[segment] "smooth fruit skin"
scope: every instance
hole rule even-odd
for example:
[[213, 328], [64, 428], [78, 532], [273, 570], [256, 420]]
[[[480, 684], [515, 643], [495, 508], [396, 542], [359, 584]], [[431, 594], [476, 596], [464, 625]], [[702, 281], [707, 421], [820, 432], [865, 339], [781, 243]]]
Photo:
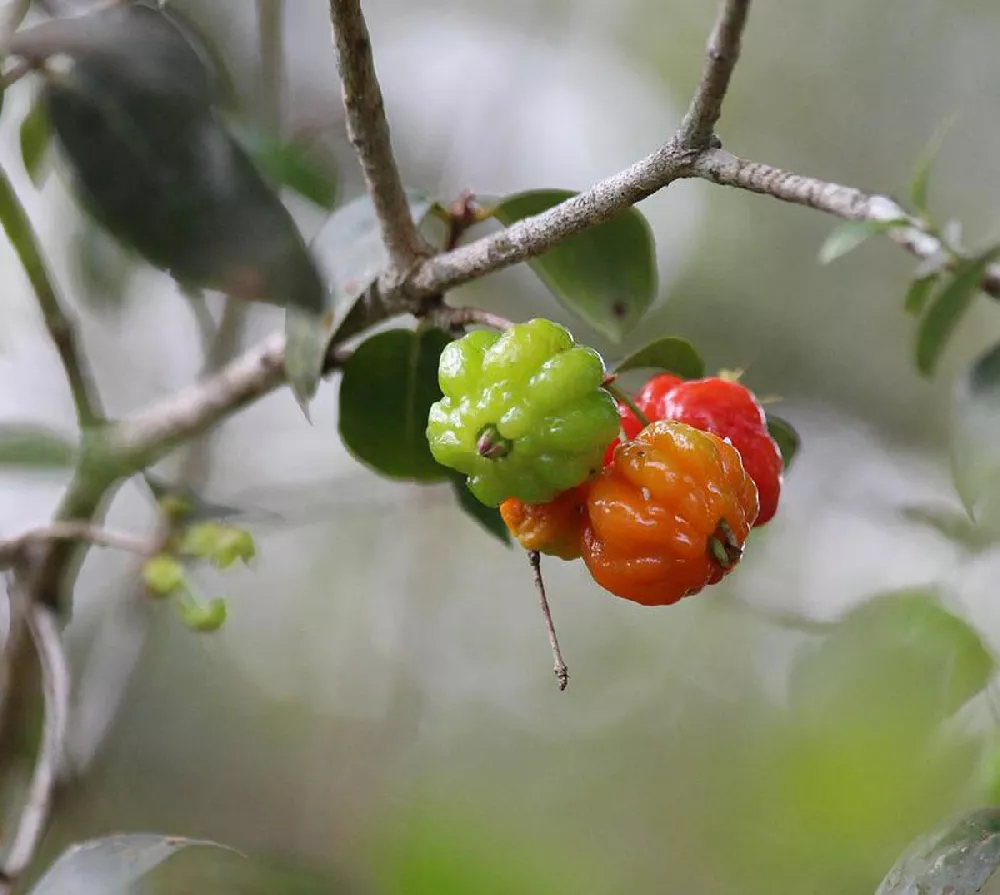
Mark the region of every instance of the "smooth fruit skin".
[[542, 504], [585, 481], [601, 464], [602, 457], [618, 431], [618, 412], [613, 398], [601, 385], [606, 374], [603, 360], [593, 349], [577, 345], [566, 328], [542, 318], [515, 325], [502, 334], [478, 330], [446, 346], [439, 363], [439, 384], [444, 397], [431, 407], [426, 431], [430, 450], [437, 462], [466, 474], [469, 490], [486, 506], [497, 506], [508, 498]]
[[780, 450], [768, 431], [764, 412], [752, 392], [739, 382], [720, 378], [709, 378], [679, 383], [665, 395], [655, 413], [656, 418], [676, 420], [730, 441], [739, 452], [745, 469], [757, 486], [760, 508], [755, 526], [760, 527], [770, 521], [776, 513], [782, 486], [783, 463]]
[[[739, 554], [759, 511], [756, 486], [744, 469], [737, 448], [719, 438], [679, 422], [663, 420], [651, 423], [632, 441], [618, 447], [613, 460], [590, 484], [586, 507], [587, 517], [581, 543], [581, 554], [595, 582], [617, 596], [648, 606], [669, 605], [724, 577], [739, 560]], [[712, 537], [728, 543], [729, 560], [722, 565], [713, 551]]]
[[539, 552], [566, 560], [578, 559], [581, 554], [581, 538], [585, 517], [585, 508], [588, 489], [585, 484], [558, 495], [553, 501], [541, 504], [526, 503], [515, 498], [505, 500], [499, 507], [500, 513], [509, 531], [526, 550]]

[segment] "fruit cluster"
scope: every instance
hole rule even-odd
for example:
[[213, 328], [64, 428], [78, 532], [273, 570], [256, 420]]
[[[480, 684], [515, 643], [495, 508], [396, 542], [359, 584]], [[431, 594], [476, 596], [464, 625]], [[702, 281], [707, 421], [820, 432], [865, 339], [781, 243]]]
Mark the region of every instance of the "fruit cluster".
[[498, 506], [506, 526], [524, 548], [568, 560], [582, 558], [596, 583], [617, 596], [646, 605], [669, 605], [723, 579], [738, 563], [751, 528], [768, 523], [777, 509], [783, 469], [780, 451], [768, 432], [764, 414], [753, 394], [736, 380], [717, 377], [688, 382], [664, 373], [649, 380], [632, 402], [615, 402], [601, 357], [591, 349], [576, 345], [567, 330], [545, 319], [515, 325], [501, 335], [476, 331], [450, 344], [442, 354], [438, 377], [444, 397], [431, 408], [427, 432], [431, 451], [438, 462], [463, 472], [474, 495], [487, 505]]

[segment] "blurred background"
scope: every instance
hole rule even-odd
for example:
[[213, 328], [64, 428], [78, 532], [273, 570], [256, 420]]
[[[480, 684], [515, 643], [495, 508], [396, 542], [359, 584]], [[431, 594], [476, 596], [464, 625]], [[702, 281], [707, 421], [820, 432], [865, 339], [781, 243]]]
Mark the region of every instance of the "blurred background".
[[[86, 773], [62, 794], [46, 855], [72, 841], [115, 831], [146, 830], [219, 840], [250, 855], [182, 854], [149, 877], [148, 892], [359, 893], [871, 892], [907, 841], [958, 809], [993, 800], [995, 719], [988, 649], [1000, 646], [996, 549], [961, 537], [961, 506], [950, 482], [947, 452], [954, 375], [1000, 335], [1000, 313], [981, 298], [932, 382], [919, 378], [911, 361], [914, 323], [901, 309], [913, 260], [881, 239], [824, 268], [815, 254], [835, 222], [815, 212], [703, 183], [679, 183], [640, 205], [656, 234], [662, 296], [640, 332], [616, 347], [571, 318], [526, 270], [499, 273], [450, 296], [519, 319], [542, 314], [564, 322], [613, 361], [658, 334], [690, 337], [713, 368], [745, 368], [745, 382], [798, 428], [804, 440], [775, 521], [754, 536], [740, 570], [714, 591], [665, 610], [642, 609], [601, 592], [579, 564], [548, 563], [545, 571], [572, 684], [558, 693], [526, 561], [465, 519], [446, 488], [392, 485], [359, 466], [338, 441], [336, 381], [321, 386], [309, 426], [286, 389], [242, 412], [218, 432], [211, 451], [210, 498], [271, 509], [285, 521], [257, 528], [257, 567], [202, 584], [229, 599], [230, 619], [217, 635], [194, 636], [165, 607], [135, 601], [135, 561], [94, 551], [82, 576], [69, 636], [78, 684], [70, 752]], [[538, 187], [582, 188], [643, 156], [673, 132], [697, 79], [715, 3], [641, 0], [370, 0], [365, 5], [403, 179], [446, 203], [466, 188], [488, 195]], [[719, 132], [729, 150], [799, 172], [901, 196], [919, 152], [944, 121], [956, 121], [935, 168], [930, 199], [939, 218], [958, 218], [972, 247], [996, 235], [1000, 6], [963, 0], [843, 0], [837, 3], [756, 1]], [[0, 157], [32, 217], [79, 324], [108, 411], [125, 414], [192, 381], [202, 363], [197, 325], [170, 280], [146, 267], [123, 268], [118, 250], [82, 218], [57, 168], [37, 189], [22, 168], [17, 132], [35, 88], [29, 77], [8, 92], [0, 121]], [[280, 113], [285, 134], [308, 133], [337, 166], [340, 202], [361, 194], [360, 176], [346, 140], [326, 3], [284, 3], [287, 82]], [[73, 407], [20, 266], [1, 240], [0, 419], [36, 421], [72, 434]], [[245, 0], [172, 2], [214, 41], [249, 108], [256, 108], [259, 57], [255, 5]], [[0, 471], [0, 537], [46, 522], [66, 481], [58, 476]], [[139, 487], [126, 486], [108, 516], [111, 526], [144, 532], [156, 521]], [[277, 309], [254, 308], [244, 338], [248, 344], [283, 325]], [[325, 216], [289, 196], [304, 235], [313, 237]], [[889, 609], [839, 620], [861, 604]]]

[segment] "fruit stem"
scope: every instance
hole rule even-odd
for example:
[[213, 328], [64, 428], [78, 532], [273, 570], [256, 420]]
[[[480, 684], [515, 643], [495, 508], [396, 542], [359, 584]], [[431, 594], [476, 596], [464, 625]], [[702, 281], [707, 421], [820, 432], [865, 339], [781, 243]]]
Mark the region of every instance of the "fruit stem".
[[529, 551], [528, 556], [533, 572], [535, 586], [539, 597], [540, 606], [545, 624], [554, 662], [554, 672], [558, 682], [559, 690], [563, 691], [567, 688], [569, 678], [568, 669], [562, 655], [546, 594], [544, 583], [541, 571], [541, 556], [539, 551]]
[[708, 541], [708, 548], [713, 560], [724, 569], [729, 569], [741, 559], [743, 550], [728, 523], [724, 518], [719, 522], [715, 531]]
[[619, 402], [623, 404], [629, 408], [644, 428], [651, 423], [643, 412], [631, 398], [620, 388], [612, 382], [606, 381], [603, 387]]
[[497, 460], [507, 456], [510, 452], [511, 442], [501, 436], [495, 425], [487, 425], [479, 435], [476, 446], [477, 453], [482, 457], [492, 460]]

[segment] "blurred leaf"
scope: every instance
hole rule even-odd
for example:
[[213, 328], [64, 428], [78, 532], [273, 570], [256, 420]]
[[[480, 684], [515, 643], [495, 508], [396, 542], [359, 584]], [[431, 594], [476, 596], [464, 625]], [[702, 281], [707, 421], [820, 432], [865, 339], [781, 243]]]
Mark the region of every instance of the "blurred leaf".
[[956, 385], [953, 416], [950, 428], [950, 455], [952, 475], [956, 490], [970, 517], [981, 527], [995, 535], [1000, 534], [1000, 452], [996, 449], [1000, 441], [1000, 343], [981, 355], [963, 372]]
[[128, 895], [132, 885], [158, 865], [182, 849], [195, 846], [232, 850], [213, 842], [150, 834], [130, 834], [112, 836], [75, 845], [68, 849], [51, 867], [31, 891], [31, 895]]
[[[333, 305], [341, 317], [346, 312], [348, 304], [364, 292], [380, 275], [387, 263], [387, 255], [370, 198], [366, 195], [355, 199], [334, 211], [312, 242], [312, 250], [328, 265], [334, 297]], [[413, 223], [420, 226], [435, 204], [425, 193], [414, 190], [406, 190]]]
[[508, 546], [512, 543], [510, 533], [497, 508], [485, 506], [473, 496], [466, 485], [464, 476], [452, 477], [452, 485], [458, 504], [464, 512], [482, 526], [482, 528]]
[[50, 143], [50, 130], [43, 103], [34, 102], [22, 122], [19, 135], [21, 156], [26, 171], [35, 185], [40, 185], [44, 171], [43, 167]]
[[[93, 21], [71, 48], [76, 62], [67, 74], [48, 73], [43, 98], [49, 121], [71, 169], [82, 204], [106, 229], [156, 267], [169, 272], [184, 288], [214, 288], [239, 298], [295, 307], [318, 314], [325, 308], [325, 287], [289, 212], [224, 126], [209, 101], [209, 74], [189, 40], [169, 18], [149, 7], [132, 5], [101, 14], [98, 28]], [[110, 47], [103, 29], [125, 42], [126, 47]]]
[[[652, 232], [644, 216], [633, 207], [619, 216], [570, 238], [527, 263], [562, 304], [603, 335], [617, 342], [637, 324], [656, 297], [658, 281]], [[493, 210], [494, 217], [507, 226], [525, 218], [539, 214], [577, 194], [570, 191], [545, 188], [507, 196]]]
[[963, 227], [961, 222], [955, 219], [946, 222], [941, 231], [942, 239], [948, 247], [957, 252], [962, 252], [962, 247]]
[[979, 892], [1000, 865], [1000, 807], [975, 810], [956, 820], [952, 819], [933, 832], [915, 841], [902, 855], [879, 886], [876, 895], [972, 895]]
[[926, 215], [928, 208], [928, 192], [930, 177], [934, 163], [938, 156], [949, 131], [955, 123], [955, 118], [953, 117], [941, 125], [932, 136], [921, 153], [915, 165], [908, 192], [913, 207], [922, 215]]
[[229, 121], [230, 132], [241, 146], [254, 160], [261, 171], [271, 181], [294, 192], [316, 205], [329, 210], [335, 206], [337, 189], [336, 174], [331, 165], [323, 165], [308, 148], [295, 142], [280, 140], [264, 129], [255, 127], [248, 122], [234, 118]]
[[872, 236], [882, 234], [894, 228], [907, 225], [908, 221], [904, 218], [889, 220], [855, 220], [843, 222], [834, 229], [822, 246], [818, 254], [819, 264], [828, 264], [853, 250], [865, 242]]
[[656, 369], [672, 373], [685, 379], [697, 379], [703, 377], [705, 370], [703, 361], [697, 351], [687, 340], [677, 337], [664, 337], [646, 345], [628, 356], [615, 366], [616, 373], [632, 369]]
[[70, 469], [76, 461], [77, 453], [76, 445], [63, 434], [35, 424], [0, 422], [0, 467], [11, 466], [32, 469]]
[[794, 706], [805, 717], [863, 719], [875, 725], [889, 724], [889, 718], [907, 736], [926, 735], [985, 687], [997, 664], [977, 632], [942, 606], [934, 592], [916, 590], [879, 595], [847, 614], [827, 636], [797, 659], [792, 674]]
[[907, 291], [904, 302], [904, 308], [907, 313], [914, 316], [920, 316], [924, 311], [938, 281], [938, 274], [932, 274], [921, 278], [914, 279]]
[[916, 363], [919, 371], [927, 377], [933, 373], [950, 336], [978, 293], [983, 276], [990, 263], [1000, 255], [1000, 246], [995, 246], [977, 256], [958, 263], [951, 278], [946, 280], [943, 286], [933, 299], [927, 312], [919, 324], [916, 351]]
[[914, 505], [901, 508], [900, 514], [909, 521], [933, 529], [945, 538], [971, 552], [976, 553], [987, 549], [996, 543], [997, 538], [974, 523], [965, 512], [948, 507], [943, 507]]
[[179, 521], [189, 523], [228, 519], [264, 512], [237, 506], [227, 505], [208, 501], [192, 489], [169, 482], [147, 471], [142, 474], [146, 485], [161, 509]]
[[128, 297], [128, 289], [137, 266], [138, 258], [105, 231], [89, 216], [81, 215], [73, 239], [73, 262], [79, 285], [75, 295], [89, 309], [99, 313], [113, 313], [122, 311]]
[[768, 431], [771, 436], [778, 445], [782, 457], [784, 469], [787, 471], [791, 466], [796, 455], [801, 445], [801, 439], [797, 431], [786, 419], [767, 412], [766, 416]]
[[440, 329], [423, 329], [416, 332], [398, 329], [371, 336], [358, 347], [345, 365], [340, 387], [339, 430], [345, 445], [357, 459], [388, 478], [441, 481], [450, 474], [432, 458], [426, 438], [427, 417], [431, 404], [441, 397], [437, 374], [440, 354], [451, 338]]
[[289, 308], [285, 315], [285, 350], [284, 357], [286, 377], [297, 401], [308, 419], [308, 406], [315, 395], [322, 376], [330, 341], [334, 331], [335, 318], [332, 311], [328, 311], [320, 318]]

